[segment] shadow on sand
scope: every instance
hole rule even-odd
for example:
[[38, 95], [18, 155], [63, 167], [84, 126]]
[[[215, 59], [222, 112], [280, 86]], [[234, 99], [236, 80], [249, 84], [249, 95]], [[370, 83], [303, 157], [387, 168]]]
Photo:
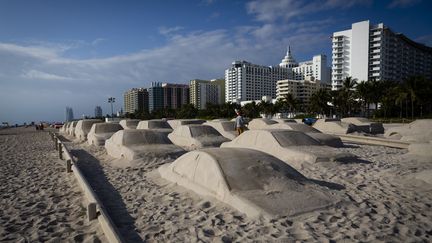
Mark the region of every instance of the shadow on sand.
[[144, 242], [135, 230], [135, 220], [129, 214], [121, 196], [115, 188], [111, 184], [106, 177], [102, 167], [100, 164], [99, 160], [94, 157], [86, 151], [81, 149], [71, 150], [73, 156], [77, 157], [77, 163], [79, 167], [95, 192], [104, 205], [109, 215], [126, 241], [127, 242]]

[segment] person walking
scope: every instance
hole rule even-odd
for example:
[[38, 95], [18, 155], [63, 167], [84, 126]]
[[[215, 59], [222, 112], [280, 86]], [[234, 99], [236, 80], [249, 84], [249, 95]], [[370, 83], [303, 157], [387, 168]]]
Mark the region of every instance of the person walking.
[[235, 110], [237, 115], [236, 119], [235, 120], [235, 128], [238, 133], [238, 135], [239, 135], [245, 131], [245, 127], [246, 123], [242, 115], [240, 110]]

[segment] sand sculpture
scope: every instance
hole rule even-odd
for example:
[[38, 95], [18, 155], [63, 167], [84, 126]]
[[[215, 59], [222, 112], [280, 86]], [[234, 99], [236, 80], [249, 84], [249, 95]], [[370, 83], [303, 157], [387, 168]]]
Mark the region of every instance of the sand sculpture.
[[172, 163], [162, 165], [158, 170], [162, 177], [201, 195], [213, 197], [254, 218], [262, 216], [269, 219], [281, 216], [288, 216], [308, 212], [329, 206], [339, 201], [339, 197], [328, 189], [315, 184], [284, 162], [272, 156], [256, 150], [241, 148], [209, 148], [190, 152], [182, 156]]
[[178, 127], [182, 125], [197, 124], [202, 124], [207, 121], [199, 119], [175, 119], [173, 120], [169, 120], [167, 121], [171, 127], [172, 129], [176, 129]]
[[66, 129], [70, 124], [69, 122], [65, 122], [63, 126], [59, 129], [59, 133], [65, 133]]
[[103, 121], [96, 119], [87, 119], [85, 120], [80, 120], [78, 121], [74, 130], [75, 137], [80, 141], [84, 141], [87, 139], [87, 135], [89, 132], [93, 124], [98, 123], [102, 123]]
[[313, 164], [318, 162], [339, 161], [344, 161], [355, 156], [349, 153], [341, 153], [330, 147], [322, 145], [316, 140], [302, 132], [289, 130], [273, 129], [267, 129], [263, 130], [250, 130], [245, 132], [230, 142], [223, 143], [220, 147], [236, 147], [256, 149], [274, 156], [289, 164], [291, 166], [297, 169], [301, 169], [303, 164], [306, 163]]
[[114, 133], [120, 130], [123, 130], [123, 128], [120, 124], [116, 123], [97, 123], [93, 124], [87, 136], [87, 140], [90, 145], [95, 145], [99, 146], [104, 145], [106, 140], [110, 138]]
[[173, 131], [172, 127], [169, 124], [165, 119], [155, 119], [151, 120], [148, 120], [140, 121], [137, 127], [137, 129], [146, 129], [155, 130], [163, 133], [166, 135], [167, 135]]
[[279, 123], [296, 123], [298, 122], [294, 119], [282, 118], [278, 119], [272, 119], [275, 121]]
[[212, 127], [217, 130], [220, 134], [226, 138], [230, 139], [230, 140], [234, 139], [237, 135], [238, 134], [236, 130], [235, 129], [235, 123], [234, 121], [222, 120], [218, 121], [213, 120], [205, 123], [202, 125], [207, 125]]
[[136, 129], [138, 124], [141, 120], [137, 119], [123, 119], [125, 120], [121, 120], [119, 123], [123, 128], [123, 129], [127, 130], [132, 129]]
[[389, 129], [385, 132], [384, 136], [388, 138], [399, 139], [404, 141], [426, 143], [432, 140], [432, 119], [421, 119], [410, 123], [404, 126], [398, 127], [394, 127]]
[[71, 136], [75, 136], [75, 128], [78, 122], [79, 121], [72, 121], [68, 127], [66, 131], [67, 134]]
[[353, 124], [343, 122], [339, 119], [318, 119], [313, 125], [313, 127], [320, 131], [324, 133], [331, 134], [346, 134], [354, 132], [358, 131], [357, 130], [356, 126]]
[[340, 138], [329, 134], [325, 134], [314, 128], [305, 124], [293, 123], [280, 123], [269, 126], [273, 129], [285, 129], [303, 132], [307, 135], [315, 139], [320, 142], [320, 144], [329, 146], [334, 147], [343, 147], [343, 143]]
[[137, 130], [121, 130], [112, 135], [105, 143], [105, 147], [108, 154], [114, 158], [125, 159], [129, 161], [148, 156], [174, 156], [176, 157], [184, 152], [183, 149], [175, 145], [168, 139], [164, 133], [153, 130], [135, 129]]
[[172, 133], [168, 134], [168, 138], [175, 144], [184, 148], [187, 150], [193, 150], [198, 148], [211, 147], [218, 147], [224, 142], [230, 141], [221, 135], [217, 130], [212, 127], [207, 125], [202, 125], [192, 124], [190, 125], [183, 125], [176, 128], [174, 130]]
[[264, 118], [256, 118], [249, 122], [248, 127], [248, 128], [252, 130], [255, 129], [264, 129], [269, 128], [269, 126], [274, 124], [278, 124], [278, 122], [270, 119]]
[[373, 134], [380, 134], [384, 133], [384, 128], [382, 123], [372, 122], [368, 119], [363, 117], [349, 117], [345, 118], [340, 119], [342, 122], [354, 124], [357, 128], [357, 130], [363, 132]]

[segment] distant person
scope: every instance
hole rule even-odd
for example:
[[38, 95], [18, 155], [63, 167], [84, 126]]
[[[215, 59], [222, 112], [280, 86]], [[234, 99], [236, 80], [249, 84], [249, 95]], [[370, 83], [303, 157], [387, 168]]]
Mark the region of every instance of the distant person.
[[241, 113], [241, 111], [237, 110], [235, 110], [237, 115], [236, 119], [235, 120], [235, 128], [238, 133], [238, 135], [239, 135], [245, 131], [245, 127], [246, 123]]

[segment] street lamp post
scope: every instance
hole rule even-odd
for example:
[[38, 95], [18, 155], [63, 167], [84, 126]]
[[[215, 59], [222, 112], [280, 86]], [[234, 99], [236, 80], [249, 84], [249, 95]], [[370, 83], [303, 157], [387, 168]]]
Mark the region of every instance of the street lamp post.
[[111, 103], [111, 112], [112, 110], [111, 120], [113, 120], [113, 103], [115, 102], [115, 98], [114, 97], [110, 97], [109, 99], [108, 97], [108, 102]]

